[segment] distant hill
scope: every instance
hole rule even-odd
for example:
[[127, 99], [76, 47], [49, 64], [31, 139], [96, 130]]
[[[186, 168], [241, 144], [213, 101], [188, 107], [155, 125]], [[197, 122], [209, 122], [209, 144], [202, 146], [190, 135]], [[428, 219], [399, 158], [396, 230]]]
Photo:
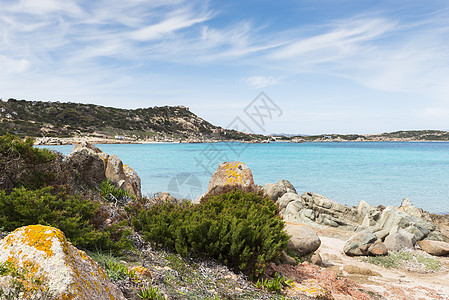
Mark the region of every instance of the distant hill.
[[300, 136], [290, 137], [289, 139], [298, 141], [302, 141], [306, 142], [311, 141], [449, 141], [449, 131], [433, 130], [415, 130], [413, 131], [399, 131], [386, 133], [361, 135], [357, 134], [348, 134], [344, 135], [338, 134], [328, 134], [305, 136]]
[[266, 139], [266, 137], [259, 135], [250, 135], [232, 130], [228, 130], [215, 126], [194, 114], [186, 106], [169, 106], [134, 109], [122, 109], [91, 104], [31, 101], [10, 99], [6, 101], [0, 101], [0, 134], [13, 133], [24, 136], [41, 137], [70, 137], [78, 135], [87, 135], [105, 137], [125, 136], [143, 139], [156, 136], [160, 136], [184, 139], [189, 138], [223, 140], [243, 140]]

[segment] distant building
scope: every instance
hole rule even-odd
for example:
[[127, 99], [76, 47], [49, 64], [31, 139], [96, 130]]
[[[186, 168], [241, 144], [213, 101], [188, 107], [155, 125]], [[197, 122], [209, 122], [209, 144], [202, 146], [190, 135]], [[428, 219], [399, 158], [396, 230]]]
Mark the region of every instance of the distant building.
[[124, 140], [125, 138], [125, 137], [120, 135], [116, 135], [115, 138], [116, 139], [120, 140]]
[[2, 112], [5, 112], [6, 110], [6, 109], [2, 107], [3, 108], [0, 108], [1, 113]]
[[8, 113], [4, 116], [7, 118], [12, 118], [12, 115]]

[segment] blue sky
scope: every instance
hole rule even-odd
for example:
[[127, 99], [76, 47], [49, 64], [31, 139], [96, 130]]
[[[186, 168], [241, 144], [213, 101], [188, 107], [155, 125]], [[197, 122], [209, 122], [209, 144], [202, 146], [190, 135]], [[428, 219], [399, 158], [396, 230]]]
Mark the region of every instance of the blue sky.
[[267, 120], [264, 133], [280, 132], [313, 134], [322, 133], [374, 133], [397, 130], [424, 129], [449, 130], [449, 1], [287, 0], [269, 1], [263, 0], [229, 1], [167, 0], [90, 1], [84, 0], [0, 0], [0, 97], [32, 100], [81, 102], [125, 108], [173, 105], [187, 105], [194, 112], [212, 123], [226, 127], [237, 116], [245, 117], [243, 110], [263, 90], [283, 111], [282, 116]]

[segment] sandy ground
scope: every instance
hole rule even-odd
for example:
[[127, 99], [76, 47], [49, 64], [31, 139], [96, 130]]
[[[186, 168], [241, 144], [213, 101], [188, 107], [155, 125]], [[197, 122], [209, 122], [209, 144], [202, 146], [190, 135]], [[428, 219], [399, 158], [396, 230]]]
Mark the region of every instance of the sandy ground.
[[[442, 271], [431, 273], [420, 273], [397, 269], [389, 269], [376, 265], [363, 262], [360, 257], [352, 257], [346, 256], [343, 252], [343, 248], [346, 240], [352, 233], [340, 232], [336, 230], [318, 229], [314, 229], [320, 237], [322, 243], [318, 251], [327, 267], [339, 274], [356, 282], [363, 286], [376, 291], [388, 299], [449, 299], [449, 257], [438, 257], [444, 267]], [[357, 275], [345, 273], [342, 267], [350, 265], [356, 266], [371, 270], [380, 274], [376, 276]]]

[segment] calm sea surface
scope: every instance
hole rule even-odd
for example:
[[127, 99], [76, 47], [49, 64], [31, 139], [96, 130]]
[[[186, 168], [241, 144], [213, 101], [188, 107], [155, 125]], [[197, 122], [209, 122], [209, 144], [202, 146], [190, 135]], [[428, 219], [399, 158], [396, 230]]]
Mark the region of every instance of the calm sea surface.
[[[409, 198], [416, 206], [435, 213], [449, 213], [449, 142], [380, 142], [356, 143], [305, 143], [301, 144], [285, 143], [257, 144], [224, 143], [212, 144], [177, 144], [171, 143], [163, 144], [97, 145], [102, 151], [119, 156], [124, 163], [134, 168], [141, 177], [143, 194], [150, 194], [167, 191], [178, 196], [189, 198], [195, 197], [205, 192], [211, 175], [222, 161], [241, 161], [247, 164], [252, 170], [255, 182], [262, 185], [268, 182], [274, 183], [281, 179], [287, 179], [294, 185], [298, 192], [316, 192], [343, 204], [354, 206], [362, 199], [373, 205], [390, 205], [399, 206], [403, 198]], [[46, 146], [68, 155], [74, 146]]]

